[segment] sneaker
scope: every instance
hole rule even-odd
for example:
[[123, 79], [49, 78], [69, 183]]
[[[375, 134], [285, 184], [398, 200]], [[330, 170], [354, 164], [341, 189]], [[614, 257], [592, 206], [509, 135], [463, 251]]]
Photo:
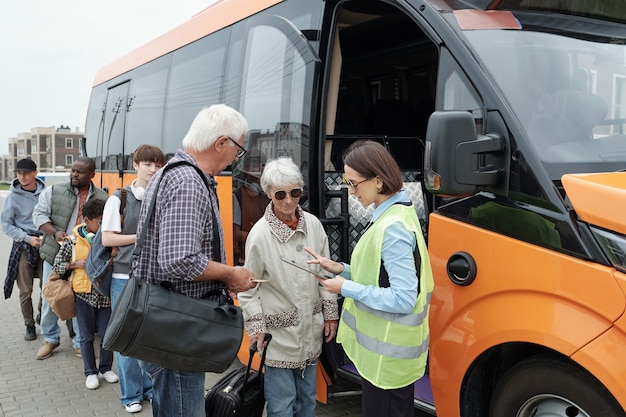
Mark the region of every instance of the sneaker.
[[25, 341], [32, 341], [36, 339], [37, 337], [35, 330], [35, 326], [33, 325], [29, 326], [26, 326], [26, 332], [24, 338]]
[[132, 402], [130, 403], [125, 405], [124, 407], [126, 412], [131, 413], [137, 413], [143, 410], [141, 409], [143, 408], [141, 402]]
[[82, 358], [81, 349], [79, 348], [74, 348], [75, 356], [81, 358]]
[[108, 371], [102, 374], [102, 375], [105, 380], [109, 383], [117, 383], [119, 380], [118, 376], [112, 371]]
[[93, 390], [97, 389], [100, 385], [98, 377], [96, 374], [91, 374], [86, 377], [86, 388], [89, 389]]
[[39, 360], [42, 360], [48, 358], [52, 355], [53, 351], [60, 346], [60, 343], [58, 343], [54, 344], [46, 341], [40, 348], [37, 353], [35, 357]]

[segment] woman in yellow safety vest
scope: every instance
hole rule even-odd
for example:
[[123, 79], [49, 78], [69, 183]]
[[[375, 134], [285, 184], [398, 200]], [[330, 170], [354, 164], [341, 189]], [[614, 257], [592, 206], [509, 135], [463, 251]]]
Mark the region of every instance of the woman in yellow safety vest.
[[403, 185], [401, 172], [395, 160], [380, 143], [370, 141], [357, 141], [344, 154], [344, 182], [348, 185], [350, 194], [354, 195], [364, 207], [374, 203], [374, 209], [370, 225], [354, 248], [350, 265], [333, 261], [308, 248], [304, 249], [314, 257], [309, 263], [316, 264], [337, 276], [332, 279], [317, 279], [330, 293], [341, 293], [345, 298], [337, 339], [362, 377], [362, 410], [364, 417], [413, 417], [414, 382], [423, 376], [427, 363], [429, 339], [428, 314], [433, 285], [433, 278], [427, 250], [416, 211]]

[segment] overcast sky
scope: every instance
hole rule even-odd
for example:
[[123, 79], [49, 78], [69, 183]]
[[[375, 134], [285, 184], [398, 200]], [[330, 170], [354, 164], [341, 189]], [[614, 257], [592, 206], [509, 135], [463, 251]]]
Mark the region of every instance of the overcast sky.
[[103, 66], [133, 50], [144, 43], [181, 24], [217, 0], [0, 0], [0, 155], [8, 155], [8, 138], [24, 132], [30, 132], [31, 128], [67, 125], [73, 130], [78, 127], [83, 132], [91, 86], [97, 71]]

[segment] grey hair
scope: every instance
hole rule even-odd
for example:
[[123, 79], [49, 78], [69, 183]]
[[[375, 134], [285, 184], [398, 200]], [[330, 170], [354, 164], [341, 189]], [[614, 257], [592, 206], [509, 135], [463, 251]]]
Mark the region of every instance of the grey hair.
[[260, 182], [262, 188], [265, 193], [269, 195], [270, 191], [274, 188], [282, 187], [298, 183], [302, 188], [304, 185], [304, 181], [300, 170], [291, 158], [287, 157], [281, 157], [267, 162], [264, 167]]
[[[233, 141], [238, 141], [242, 135], [246, 134], [248, 128], [248, 124], [245, 118], [236, 110], [224, 104], [216, 104], [202, 109], [196, 116], [182, 142], [183, 148], [189, 150], [197, 152], [202, 152], [210, 148], [220, 136], [225, 136], [230, 137]], [[230, 146], [236, 146], [232, 141]]]

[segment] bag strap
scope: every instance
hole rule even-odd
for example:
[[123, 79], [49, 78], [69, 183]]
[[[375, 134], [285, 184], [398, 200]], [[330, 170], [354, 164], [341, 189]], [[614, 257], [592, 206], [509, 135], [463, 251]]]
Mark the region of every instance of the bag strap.
[[[121, 202], [119, 211], [120, 215], [120, 223], [121, 227], [123, 227], [124, 215], [127, 199], [127, 194], [128, 192], [125, 187], [120, 189], [121, 196], [120, 198]], [[119, 247], [117, 246], [113, 246], [111, 252], [111, 256], [110, 261], [111, 265], [113, 263], [113, 259], [116, 255], [118, 251]]]
[[[71, 258], [71, 262], [75, 262], [76, 260], [76, 244], [75, 240], [70, 239], [70, 240], [72, 247]], [[70, 283], [72, 282], [73, 278], [73, 270], [69, 275], [67, 279]]]
[[[140, 255], [147, 233], [148, 225], [153, 213], [156, 201], [158, 188], [163, 177], [166, 171], [175, 167], [183, 165], [187, 165], [193, 167], [198, 173], [208, 190], [211, 191], [211, 187], [203, 171], [195, 165], [187, 161], [182, 160], [171, 163], [167, 163], [163, 168], [163, 171], [160, 176], [156, 185], [149, 205], [140, 236], [133, 252], [133, 256], [135, 259]], [[214, 239], [219, 236], [219, 230], [217, 224], [217, 218], [213, 209], [211, 210], [214, 241], [216, 240], [218, 244], [212, 244], [212, 259], [214, 260], [221, 259], [221, 245], [218, 239]]]

